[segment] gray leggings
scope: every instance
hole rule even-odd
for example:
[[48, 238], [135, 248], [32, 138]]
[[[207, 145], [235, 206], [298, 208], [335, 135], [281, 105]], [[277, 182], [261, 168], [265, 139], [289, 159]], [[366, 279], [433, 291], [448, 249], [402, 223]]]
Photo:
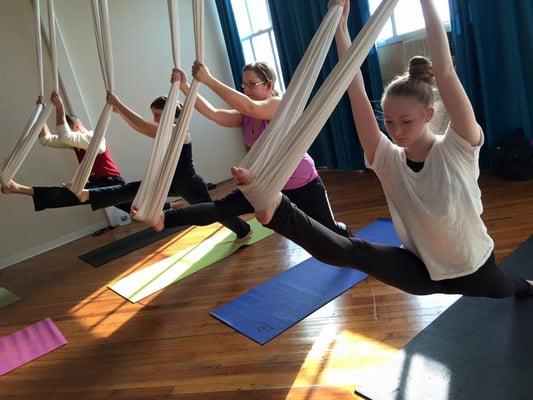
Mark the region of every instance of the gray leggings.
[[532, 287], [523, 279], [510, 277], [496, 264], [493, 253], [481, 268], [472, 274], [457, 278], [438, 281], [432, 281], [423, 262], [412, 252], [407, 249], [377, 244], [351, 237], [344, 237], [323, 226], [296, 207], [287, 197], [283, 196], [280, 206], [267, 226], [301, 246], [317, 259], [327, 264], [358, 269], [385, 283], [412, 294], [423, 295], [436, 293], [459, 294], [471, 296], [499, 298], [514, 295], [533, 295]]

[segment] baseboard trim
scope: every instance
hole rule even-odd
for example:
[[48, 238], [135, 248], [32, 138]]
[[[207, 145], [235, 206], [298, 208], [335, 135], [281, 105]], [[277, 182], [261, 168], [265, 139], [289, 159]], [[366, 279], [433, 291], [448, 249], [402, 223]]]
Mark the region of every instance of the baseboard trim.
[[59, 237], [55, 239], [32, 248], [14, 254], [4, 258], [0, 259], [0, 270], [26, 260], [43, 253], [93, 233], [94, 232], [107, 226], [107, 222], [102, 222], [87, 226], [75, 231]]

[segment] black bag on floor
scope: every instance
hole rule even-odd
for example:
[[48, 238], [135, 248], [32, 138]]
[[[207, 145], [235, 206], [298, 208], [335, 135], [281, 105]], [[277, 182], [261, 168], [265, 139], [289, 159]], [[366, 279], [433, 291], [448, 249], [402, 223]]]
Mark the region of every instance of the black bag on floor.
[[522, 129], [517, 129], [515, 133], [507, 137], [499, 144], [494, 147], [493, 152], [493, 161], [494, 171], [497, 176], [503, 179], [510, 180], [524, 180], [533, 179], [533, 144], [526, 138]]

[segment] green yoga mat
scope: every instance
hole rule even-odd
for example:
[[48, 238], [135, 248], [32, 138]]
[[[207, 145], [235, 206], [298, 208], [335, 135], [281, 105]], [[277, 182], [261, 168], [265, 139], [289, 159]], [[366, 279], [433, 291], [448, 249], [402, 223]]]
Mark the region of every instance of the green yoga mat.
[[247, 240], [241, 243], [234, 243], [235, 234], [226, 229], [221, 230], [203, 241], [187, 248], [165, 259], [136, 272], [108, 286], [112, 290], [123, 297], [134, 303], [210, 265], [227, 257], [243, 246], [250, 245], [271, 235], [273, 231], [262, 226], [257, 220], [253, 219], [249, 223], [253, 232], [252, 236]]
[[2, 308], [19, 300], [20, 300], [20, 298], [5, 288], [1, 287], [0, 288], [0, 308]]

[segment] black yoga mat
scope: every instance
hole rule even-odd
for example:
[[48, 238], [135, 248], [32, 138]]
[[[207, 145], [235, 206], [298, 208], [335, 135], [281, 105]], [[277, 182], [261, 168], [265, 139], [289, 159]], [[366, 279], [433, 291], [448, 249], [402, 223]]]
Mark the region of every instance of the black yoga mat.
[[[503, 299], [495, 299], [462, 297], [417, 336], [400, 352], [373, 373], [370, 379], [357, 383], [355, 393], [365, 398], [375, 400], [511, 400], [533, 400], [533, 298], [521, 299], [513, 297]], [[533, 236], [502, 262], [502, 267], [510, 274], [528, 279], [533, 279]]]
[[109, 262], [164, 238], [174, 234], [188, 227], [189, 226], [177, 226], [179, 227], [166, 228], [159, 232], [155, 232], [152, 228], [148, 228], [118, 240], [79, 256], [79, 258], [96, 268], [101, 266]]

